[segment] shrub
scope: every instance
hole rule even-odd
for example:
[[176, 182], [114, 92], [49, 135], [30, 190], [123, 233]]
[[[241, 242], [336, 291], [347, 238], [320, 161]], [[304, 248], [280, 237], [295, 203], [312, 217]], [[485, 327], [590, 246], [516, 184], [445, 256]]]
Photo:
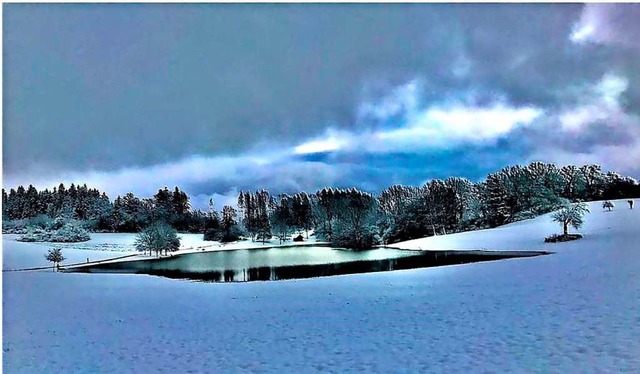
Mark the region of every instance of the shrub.
[[547, 243], [564, 242], [579, 239], [583, 237], [581, 234], [563, 234], [561, 235], [557, 234], [553, 234], [552, 236], [546, 237], [544, 241]]
[[232, 242], [240, 240], [242, 235], [242, 231], [240, 229], [237, 225], [233, 225], [235, 226], [230, 227], [227, 231], [222, 233], [222, 235], [219, 240], [219, 241], [223, 243]]
[[52, 236], [50, 241], [55, 242], [79, 242], [86, 241], [90, 240], [90, 235], [85, 229], [78, 225], [73, 223], [65, 223], [61, 228], [53, 232]]
[[205, 230], [204, 235], [204, 241], [218, 241], [224, 243], [236, 241], [240, 240], [242, 236], [242, 232], [238, 226], [236, 225], [230, 227], [227, 231], [223, 230], [220, 228], [209, 228]]
[[2, 226], [2, 232], [5, 234], [25, 234], [27, 231], [26, 224], [26, 220], [23, 219], [19, 220], [12, 220], [8, 221], [3, 219]]
[[377, 228], [374, 226], [369, 226], [360, 231], [361, 230], [337, 230], [331, 242], [334, 246], [345, 248], [361, 250], [366, 249], [370, 249], [376, 245], [381, 243], [381, 239], [377, 232]]
[[69, 222], [64, 224], [58, 229], [50, 230], [37, 227], [29, 227], [26, 233], [19, 238], [18, 241], [27, 242], [81, 242], [90, 240], [90, 236], [88, 232], [78, 225], [74, 223]]

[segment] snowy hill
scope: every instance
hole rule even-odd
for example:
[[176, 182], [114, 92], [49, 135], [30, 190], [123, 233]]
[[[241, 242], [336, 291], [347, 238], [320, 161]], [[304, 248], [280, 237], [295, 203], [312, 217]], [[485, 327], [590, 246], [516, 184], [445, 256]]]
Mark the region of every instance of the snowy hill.
[[[543, 244], [543, 237], [561, 230], [547, 215], [495, 229], [403, 242], [401, 247], [443, 248], [548, 249], [558, 253], [546, 256], [412, 270], [374, 273], [292, 281], [227, 284], [194, 283], [141, 275], [69, 274], [50, 272], [3, 272], [3, 368], [5, 372], [265, 372], [443, 372], [468, 373], [491, 372], [541, 373], [640, 372], [640, 207], [630, 211], [624, 201], [617, 201], [614, 212], [602, 212], [601, 203], [591, 203], [591, 213], [585, 218], [584, 239], [566, 243]], [[17, 242], [3, 236], [3, 253], [7, 268], [17, 268], [15, 252], [25, 252], [41, 259], [43, 246]], [[76, 251], [84, 257], [88, 251]]]
[[[586, 214], [583, 227], [577, 231], [583, 234], [584, 238], [576, 241], [563, 243], [544, 243], [544, 238], [554, 233], [561, 233], [562, 229], [558, 223], [552, 221], [550, 213], [535, 218], [506, 225], [496, 228], [423, 238], [393, 244], [389, 247], [418, 250], [484, 249], [489, 250], [540, 250], [557, 251], [569, 248], [582, 247], [588, 247], [593, 248], [614, 245], [619, 243], [640, 240], [640, 207], [635, 203], [635, 209], [629, 209], [626, 200], [614, 200], [615, 208], [610, 212], [602, 209], [602, 201], [588, 202], [590, 213]], [[569, 232], [577, 232], [572, 227]]]

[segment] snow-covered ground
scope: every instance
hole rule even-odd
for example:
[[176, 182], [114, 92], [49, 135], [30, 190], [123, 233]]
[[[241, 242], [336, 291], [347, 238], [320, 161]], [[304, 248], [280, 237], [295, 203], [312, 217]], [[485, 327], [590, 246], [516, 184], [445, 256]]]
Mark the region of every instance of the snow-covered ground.
[[603, 246], [611, 245], [611, 240], [619, 240], [626, 236], [626, 232], [635, 227], [636, 232], [639, 228], [638, 210], [630, 210], [625, 200], [615, 200], [617, 209], [611, 212], [602, 209], [602, 202], [589, 202], [590, 212], [586, 216], [584, 225], [577, 231], [571, 227], [569, 232], [579, 232], [585, 236], [582, 240], [562, 244], [552, 243], [544, 243], [544, 238], [552, 234], [562, 234], [562, 227], [551, 219], [551, 213], [536, 218], [505, 225], [497, 228], [446, 235], [435, 236], [392, 244], [387, 247], [417, 250], [462, 250], [466, 249], [507, 250], [538, 250], [553, 251], [561, 249]]
[[[215, 241], [204, 241], [202, 234], [179, 233], [180, 243], [180, 249], [177, 253], [183, 253], [207, 251], [214, 251], [257, 248], [263, 248], [282, 245], [286, 246], [315, 245], [321, 244], [323, 242], [316, 241], [316, 237], [305, 235], [305, 240], [302, 242], [294, 242], [290, 240], [282, 244], [275, 237], [265, 242], [259, 241], [243, 240], [230, 243], [222, 243]], [[135, 242], [137, 234], [133, 233], [90, 233], [91, 238], [89, 241], [77, 243], [34, 243], [35, 245], [51, 247], [59, 247], [63, 249], [94, 251], [123, 252], [136, 253]], [[2, 240], [16, 240], [21, 235], [15, 234], [4, 234]], [[115, 257], [123, 255], [118, 253], [113, 253], [105, 257]]]
[[[541, 238], [560, 229], [545, 216], [496, 229], [425, 240], [465, 248], [510, 249], [549, 249], [558, 252], [554, 255], [434, 268], [289, 281], [228, 284], [195, 283], [148, 276], [41, 272], [11, 272], [3, 274], [3, 367], [6, 373], [25, 372], [321, 372], [640, 372], [640, 209], [629, 210], [621, 201], [613, 212], [603, 212], [596, 202], [582, 230], [586, 237], [575, 242], [544, 245]], [[15, 242], [3, 235], [4, 268], [15, 268], [43, 256], [48, 246]], [[108, 257], [114, 253], [68, 249], [64, 256], [85, 258], [89, 252]]]

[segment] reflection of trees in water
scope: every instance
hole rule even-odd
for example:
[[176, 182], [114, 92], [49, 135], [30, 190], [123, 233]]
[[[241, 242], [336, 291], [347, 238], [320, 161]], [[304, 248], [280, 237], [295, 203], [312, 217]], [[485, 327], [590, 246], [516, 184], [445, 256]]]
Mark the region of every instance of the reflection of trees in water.
[[[421, 252], [404, 257], [327, 264], [283, 266], [279, 267], [261, 267], [242, 269], [213, 270], [205, 272], [193, 272], [186, 270], [148, 269], [136, 269], [138, 273], [149, 274], [179, 279], [188, 279], [209, 282], [229, 282], [262, 281], [312, 278], [316, 277], [411, 269], [478, 262], [520, 257], [529, 257], [547, 254], [549, 252], [494, 252], [490, 253], [479, 251], [435, 251], [431, 252]], [[112, 263], [93, 266], [90, 269], [113, 270], [125, 270], [126, 263]], [[84, 267], [84, 271], [90, 271], [89, 267]]]
[[[254, 268], [247, 269], [247, 281], [265, 281], [272, 280], [272, 269], [277, 271], [277, 268], [265, 267], [260, 267]], [[278, 279], [277, 277], [273, 280]]]
[[235, 275], [235, 271], [231, 270], [225, 270], [224, 273], [224, 281], [227, 282], [233, 282], [234, 280]]

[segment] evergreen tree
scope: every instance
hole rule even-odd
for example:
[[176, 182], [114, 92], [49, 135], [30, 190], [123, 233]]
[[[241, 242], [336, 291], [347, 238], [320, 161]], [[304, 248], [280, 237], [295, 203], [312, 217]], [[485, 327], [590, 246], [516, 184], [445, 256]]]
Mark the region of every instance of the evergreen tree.
[[167, 222], [171, 222], [173, 218], [172, 194], [165, 185], [164, 189], [159, 189], [157, 193], [153, 196], [155, 205], [154, 214], [154, 220], [162, 220]]
[[508, 198], [507, 192], [504, 183], [504, 181], [499, 174], [489, 174], [485, 183], [485, 195], [484, 197], [487, 208], [487, 219], [489, 226], [494, 227], [506, 223], [510, 216], [510, 210], [506, 202]]
[[228, 242], [238, 240], [240, 235], [240, 232], [237, 226], [237, 211], [233, 207], [229, 206], [223, 206], [222, 213], [222, 218], [220, 224], [222, 230], [224, 234], [219, 241], [224, 242]]

